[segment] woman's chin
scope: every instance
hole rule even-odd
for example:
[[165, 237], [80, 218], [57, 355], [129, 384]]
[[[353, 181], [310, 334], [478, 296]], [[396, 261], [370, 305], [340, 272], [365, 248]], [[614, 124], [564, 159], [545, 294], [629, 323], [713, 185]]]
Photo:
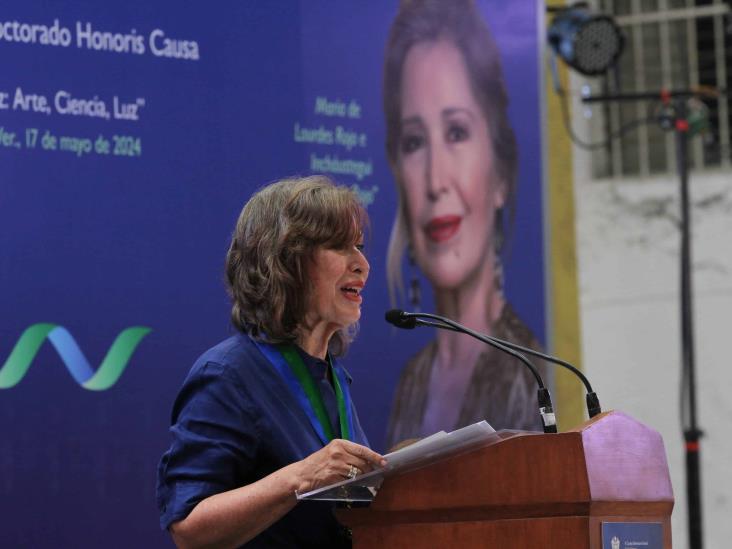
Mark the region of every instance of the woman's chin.
[[350, 326], [356, 323], [360, 320], [361, 312], [360, 306], [356, 311], [349, 311], [343, 314], [339, 320], [339, 323], [342, 329], [348, 328]]
[[463, 286], [467, 277], [465, 269], [456, 269], [454, 265], [440, 269], [431, 269], [426, 275], [426, 277], [435, 291], [451, 291], [459, 289]]

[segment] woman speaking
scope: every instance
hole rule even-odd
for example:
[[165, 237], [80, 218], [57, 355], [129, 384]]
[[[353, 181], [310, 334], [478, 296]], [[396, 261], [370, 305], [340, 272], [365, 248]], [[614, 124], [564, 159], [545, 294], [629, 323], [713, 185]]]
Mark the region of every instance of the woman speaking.
[[350, 396], [351, 379], [338, 359], [347, 349], [360, 317], [361, 293], [369, 274], [369, 265], [362, 252], [363, 230], [367, 222], [366, 212], [351, 191], [319, 176], [275, 182], [256, 193], [241, 211], [226, 259], [226, 274], [232, 301], [231, 318], [239, 333], [205, 352], [192, 367], [175, 402], [172, 417], [172, 445], [159, 462], [157, 495], [162, 527], [168, 529], [179, 547], [350, 547], [348, 533], [335, 521], [330, 503], [310, 502], [296, 506], [296, 492], [306, 492], [385, 465], [382, 456], [370, 450]]

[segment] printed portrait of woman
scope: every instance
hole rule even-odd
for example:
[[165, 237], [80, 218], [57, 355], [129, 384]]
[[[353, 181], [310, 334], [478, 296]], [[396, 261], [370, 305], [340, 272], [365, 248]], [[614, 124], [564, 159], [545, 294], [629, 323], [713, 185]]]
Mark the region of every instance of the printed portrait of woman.
[[[391, 27], [385, 54], [383, 93], [387, 154], [398, 191], [399, 202], [390, 239], [387, 262], [387, 274], [392, 302], [396, 305], [406, 297], [412, 307], [418, 306], [416, 279], [404, 285], [402, 272], [405, 255], [412, 271], [419, 269], [431, 286], [436, 312], [480, 332], [537, 349], [541, 346], [503, 294], [501, 253], [512, 224], [517, 179], [518, 157], [515, 136], [507, 115], [508, 101], [498, 49], [485, 22], [471, 0], [404, 0]], [[437, 329], [433, 341], [416, 353], [403, 368], [394, 397], [387, 434], [387, 448], [405, 439], [429, 435], [440, 430], [448, 431], [485, 419], [496, 429], [541, 429], [536, 402], [536, 383], [530, 372], [514, 358], [465, 335]]]

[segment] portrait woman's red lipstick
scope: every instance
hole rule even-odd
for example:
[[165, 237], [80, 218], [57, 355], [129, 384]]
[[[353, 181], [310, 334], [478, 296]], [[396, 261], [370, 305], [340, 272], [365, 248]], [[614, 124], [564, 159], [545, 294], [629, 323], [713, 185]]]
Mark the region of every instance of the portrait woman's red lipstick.
[[424, 229], [429, 239], [435, 242], [443, 242], [449, 240], [459, 229], [462, 219], [460, 216], [454, 215], [447, 215], [434, 218], [428, 222]]

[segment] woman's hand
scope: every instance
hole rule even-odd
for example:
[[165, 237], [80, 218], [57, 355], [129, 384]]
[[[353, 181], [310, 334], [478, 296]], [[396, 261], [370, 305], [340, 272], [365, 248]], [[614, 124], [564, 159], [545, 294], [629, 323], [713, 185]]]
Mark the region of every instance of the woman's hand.
[[335, 439], [323, 448], [297, 463], [296, 471], [299, 479], [297, 493], [303, 493], [344, 480], [348, 477], [352, 467], [358, 469], [358, 475], [386, 465], [386, 460], [379, 454], [364, 446], [342, 439]]
[[291, 464], [251, 484], [211, 496], [200, 502], [186, 518], [171, 525], [170, 531], [176, 544], [180, 547], [226, 546], [237, 547], [251, 539], [283, 516], [296, 505], [295, 490], [302, 493], [346, 479], [352, 467], [356, 467], [361, 472], [367, 472], [386, 465], [386, 460], [380, 455], [366, 447], [346, 440], [336, 439], [320, 450], [300, 461]]

